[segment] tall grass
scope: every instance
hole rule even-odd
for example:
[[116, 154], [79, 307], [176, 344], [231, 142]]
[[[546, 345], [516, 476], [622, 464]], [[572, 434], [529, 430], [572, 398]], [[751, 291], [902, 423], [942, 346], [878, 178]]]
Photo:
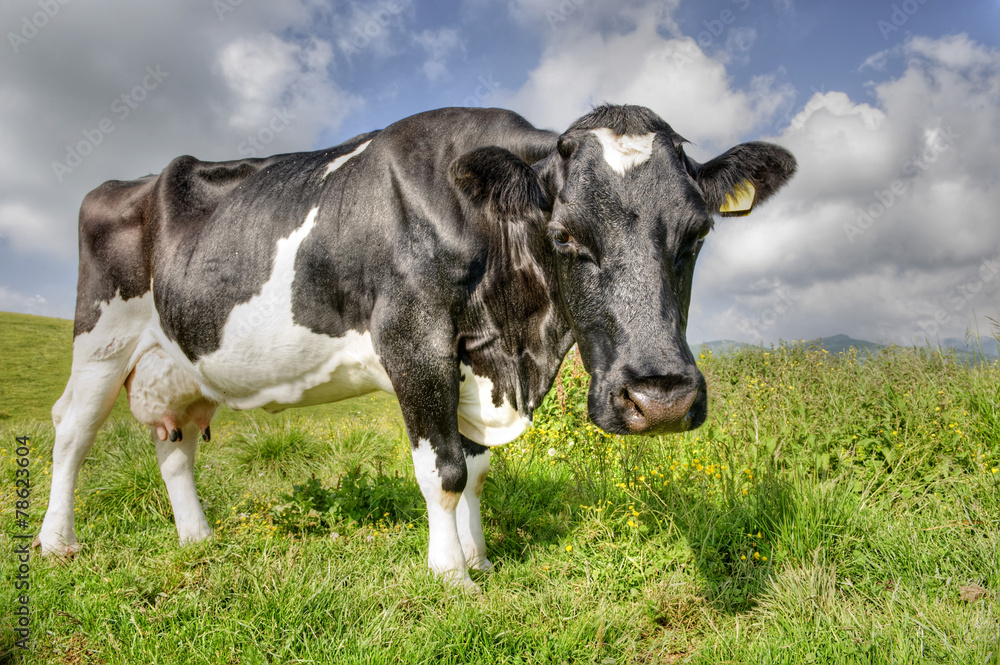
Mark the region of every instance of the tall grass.
[[329, 445], [313, 434], [309, 423], [293, 420], [287, 417], [275, 418], [254, 417], [248, 420], [245, 424], [232, 438], [233, 456], [242, 471], [264, 475], [267, 471], [300, 476], [321, 467], [331, 451]]
[[[473, 575], [485, 593], [474, 597], [443, 586], [425, 570], [427, 528], [399, 425], [362, 417], [348, 420], [273, 420], [221, 430], [200, 456], [198, 484], [217, 535], [204, 543], [180, 548], [163, 501], [151, 443], [142, 429], [118, 424], [103, 436], [85, 467], [78, 521], [84, 551], [68, 563], [33, 558], [33, 650], [28, 658], [0, 639], [0, 661], [116, 663], [564, 663], [996, 663], [1000, 630], [1000, 368], [964, 366], [945, 355], [893, 348], [872, 358], [833, 356], [805, 343], [698, 358], [709, 382], [710, 418], [701, 429], [675, 437], [643, 438], [604, 435], [585, 418], [587, 377], [577, 359], [570, 357], [530, 431], [514, 444], [496, 449], [482, 507], [488, 546], [497, 570]], [[9, 444], [0, 453], [0, 523], [10, 524], [14, 464]], [[47, 488], [46, 452], [34, 453], [32, 515], [38, 525]], [[45, 424], [0, 423], [5, 442], [24, 428], [52, 443]], [[11, 573], [3, 567], [4, 607], [10, 607]]]

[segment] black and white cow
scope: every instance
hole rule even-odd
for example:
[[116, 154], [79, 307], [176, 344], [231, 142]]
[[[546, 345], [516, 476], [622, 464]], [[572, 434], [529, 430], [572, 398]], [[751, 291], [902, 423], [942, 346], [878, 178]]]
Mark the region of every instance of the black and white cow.
[[278, 411], [382, 390], [397, 395], [412, 447], [415, 473], [430, 514], [429, 567], [453, 582], [472, 585], [466, 568], [489, 569], [479, 512], [479, 498], [489, 466], [489, 447], [510, 442], [524, 431], [575, 341], [592, 379], [588, 403], [591, 419], [604, 430], [617, 433], [679, 432], [700, 426], [708, 410], [705, 384], [684, 338], [694, 264], [716, 213], [743, 214], [780, 188], [796, 170], [794, 158], [779, 146], [745, 143], [702, 165], [685, 156], [682, 138], [648, 108], [602, 105], [560, 135], [536, 129], [512, 112], [494, 109], [445, 109], [424, 113], [326, 150], [215, 164], [180, 156], [159, 175], [102, 184], [85, 198], [80, 212], [80, 269], [71, 379], [52, 412], [56, 429], [50, 502], [37, 540], [45, 554], [71, 554], [77, 550], [73, 504], [78, 471], [123, 385], [136, 418], [150, 427], [181, 542], [211, 535], [193, 484], [196, 439], [210, 437], [209, 424], [217, 404]]

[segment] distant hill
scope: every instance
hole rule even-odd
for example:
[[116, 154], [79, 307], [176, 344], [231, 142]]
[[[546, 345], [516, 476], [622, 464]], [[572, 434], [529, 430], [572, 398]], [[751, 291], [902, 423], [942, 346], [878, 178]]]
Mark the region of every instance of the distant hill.
[[864, 340], [852, 338], [843, 334], [839, 334], [828, 337], [824, 337], [819, 340], [819, 345], [829, 353], [834, 354], [846, 352], [853, 348], [857, 349], [860, 356], [864, 356], [868, 353], [875, 354], [879, 352], [885, 346]]
[[[982, 340], [980, 350], [959, 338], [946, 338], [941, 340], [940, 348], [946, 352], [953, 351], [957, 360], [963, 364], [969, 365], [976, 364], [982, 355], [989, 361], [1000, 358], [996, 341], [991, 339]], [[816, 343], [831, 354], [843, 353], [852, 348], [857, 349], [859, 358], [864, 359], [870, 354], [876, 354], [887, 346], [866, 340], [856, 339], [844, 334], [839, 334], [815, 340], [807, 340], [811, 343]], [[717, 355], [730, 353], [744, 347], [753, 347], [757, 345], [729, 340], [714, 340], [690, 345], [693, 352], [698, 353], [706, 349]]]
[[695, 353], [701, 353], [705, 350], [710, 351], [714, 354], [718, 355], [725, 354], [738, 350], [742, 347], [747, 346], [755, 346], [750, 344], [738, 342], [731, 340], [717, 340], [715, 341], [705, 342], [698, 344], [691, 344], [691, 350]]
[[998, 344], [996, 340], [992, 338], [982, 338], [977, 345], [974, 339], [970, 342], [962, 338], [957, 338], [953, 337], [940, 340], [942, 347], [955, 349], [957, 351], [967, 352], [971, 354], [981, 354], [988, 357], [996, 358], [1000, 357], [1000, 351], [998, 351]]

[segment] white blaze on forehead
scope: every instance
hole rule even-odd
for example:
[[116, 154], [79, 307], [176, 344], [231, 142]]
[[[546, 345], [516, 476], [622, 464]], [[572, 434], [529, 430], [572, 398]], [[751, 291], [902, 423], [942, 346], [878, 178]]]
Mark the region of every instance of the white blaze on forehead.
[[345, 155], [338, 157], [328, 164], [326, 169], [322, 177], [324, 178], [338, 169], [345, 163], [365, 150], [372, 141], [368, 140], [360, 145], [353, 151]]
[[608, 128], [599, 128], [590, 131], [593, 135], [597, 137], [602, 146], [604, 159], [612, 169], [621, 175], [625, 174], [626, 170], [642, 164], [651, 157], [655, 132], [642, 135], [618, 135]]
[[531, 419], [522, 415], [515, 406], [511, 405], [506, 395], [500, 407], [495, 406], [493, 399], [493, 383], [489, 378], [476, 376], [469, 365], [460, 362], [460, 371], [465, 380], [461, 382], [458, 412], [458, 431], [471, 440], [485, 446], [495, 446], [505, 444], [517, 438], [531, 423]]

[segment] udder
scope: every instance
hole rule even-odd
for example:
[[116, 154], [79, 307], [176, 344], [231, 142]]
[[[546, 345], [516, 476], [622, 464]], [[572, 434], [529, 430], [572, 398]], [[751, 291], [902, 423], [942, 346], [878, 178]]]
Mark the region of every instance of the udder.
[[160, 440], [180, 441], [183, 428], [192, 423], [197, 426], [205, 441], [211, 440], [210, 423], [218, 404], [204, 397], [197, 382], [187, 371], [170, 358], [161, 347], [155, 346], [143, 354], [126, 380], [125, 386], [131, 411], [140, 422], [154, 428]]

